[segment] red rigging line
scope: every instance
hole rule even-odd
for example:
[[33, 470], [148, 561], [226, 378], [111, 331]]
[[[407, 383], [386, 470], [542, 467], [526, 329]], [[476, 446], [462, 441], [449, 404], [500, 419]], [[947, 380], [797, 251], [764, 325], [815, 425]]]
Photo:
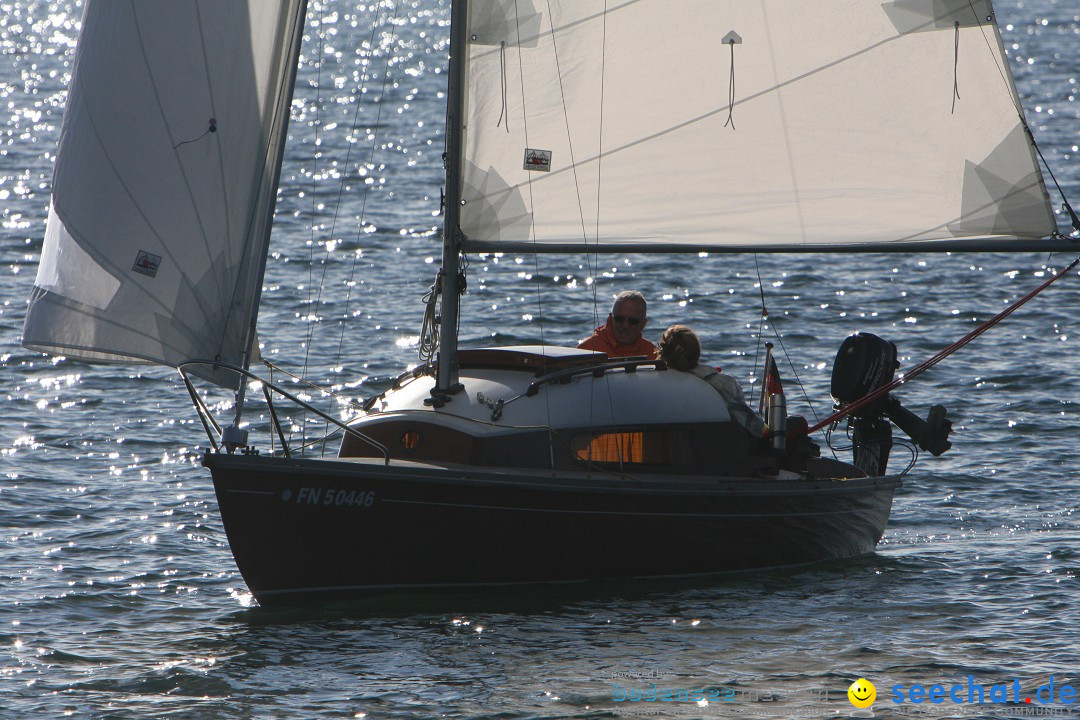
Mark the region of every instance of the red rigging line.
[[865, 406], [922, 373], [970, 342], [1008, 316], [1059, 279], [1069, 273], [1080, 261], [1079, 256], [1061, 272], [1053, 276], [1016, 301], [1003, 311], [982, 324], [957, 341], [946, 347], [933, 356], [914, 367], [911, 371], [858, 400], [845, 406], [828, 417], [808, 429], [808, 434], [815, 432]]

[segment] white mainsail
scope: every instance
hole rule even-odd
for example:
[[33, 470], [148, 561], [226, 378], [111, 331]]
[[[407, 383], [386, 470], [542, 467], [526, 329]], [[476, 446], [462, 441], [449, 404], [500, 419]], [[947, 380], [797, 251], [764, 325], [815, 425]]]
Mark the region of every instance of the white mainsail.
[[[45, 244], [24, 328], [24, 346], [91, 360], [146, 361], [174, 365], [198, 358], [243, 366], [252, 338], [306, 0], [260, 0], [140, 2], [132, 0], [89, 0], [86, 5], [56, 164]], [[237, 387], [235, 373], [195, 371], [220, 385]]]
[[981, 245], [1051, 236], [1056, 227], [989, 0], [473, 0], [470, 15], [461, 227], [470, 249], [672, 248], [843, 248], [981, 239]]

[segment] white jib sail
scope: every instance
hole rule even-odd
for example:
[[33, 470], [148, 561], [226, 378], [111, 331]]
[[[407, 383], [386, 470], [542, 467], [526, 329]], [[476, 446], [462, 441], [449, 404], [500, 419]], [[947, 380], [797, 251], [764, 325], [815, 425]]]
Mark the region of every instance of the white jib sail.
[[473, 248], [500, 249], [500, 243], [587, 246], [660, 244], [709, 247], [841, 246], [868, 243], [905, 243], [979, 238], [1016, 240], [1045, 237], [1056, 230], [989, 0], [472, 0], [461, 227]]
[[[24, 328], [24, 346], [91, 360], [155, 362], [173, 366], [194, 358], [242, 365], [253, 330], [303, 16], [304, 0], [173, 0], [169, 2], [94, 0], [86, 4], [54, 174], [51, 204], [42, 256]], [[195, 371], [221, 385], [236, 387], [235, 373]]]

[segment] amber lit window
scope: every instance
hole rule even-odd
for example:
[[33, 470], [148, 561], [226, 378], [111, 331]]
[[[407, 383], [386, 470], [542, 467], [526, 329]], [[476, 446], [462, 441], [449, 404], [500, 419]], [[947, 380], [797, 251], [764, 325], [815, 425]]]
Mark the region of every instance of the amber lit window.
[[693, 463], [692, 438], [688, 431], [662, 430], [609, 432], [575, 435], [571, 441], [571, 451], [576, 460], [587, 462], [609, 464], [641, 464], [688, 465]]

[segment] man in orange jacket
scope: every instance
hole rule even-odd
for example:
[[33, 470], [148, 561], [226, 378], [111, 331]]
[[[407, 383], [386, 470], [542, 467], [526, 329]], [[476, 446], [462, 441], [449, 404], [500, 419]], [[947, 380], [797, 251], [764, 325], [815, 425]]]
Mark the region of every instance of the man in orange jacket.
[[577, 348], [605, 352], [609, 358], [616, 358], [632, 356], [645, 356], [654, 360], [657, 356], [657, 347], [652, 343], [641, 336], [648, 320], [646, 299], [639, 291], [623, 291], [616, 296], [605, 325], [596, 328], [592, 335], [579, 343]]

